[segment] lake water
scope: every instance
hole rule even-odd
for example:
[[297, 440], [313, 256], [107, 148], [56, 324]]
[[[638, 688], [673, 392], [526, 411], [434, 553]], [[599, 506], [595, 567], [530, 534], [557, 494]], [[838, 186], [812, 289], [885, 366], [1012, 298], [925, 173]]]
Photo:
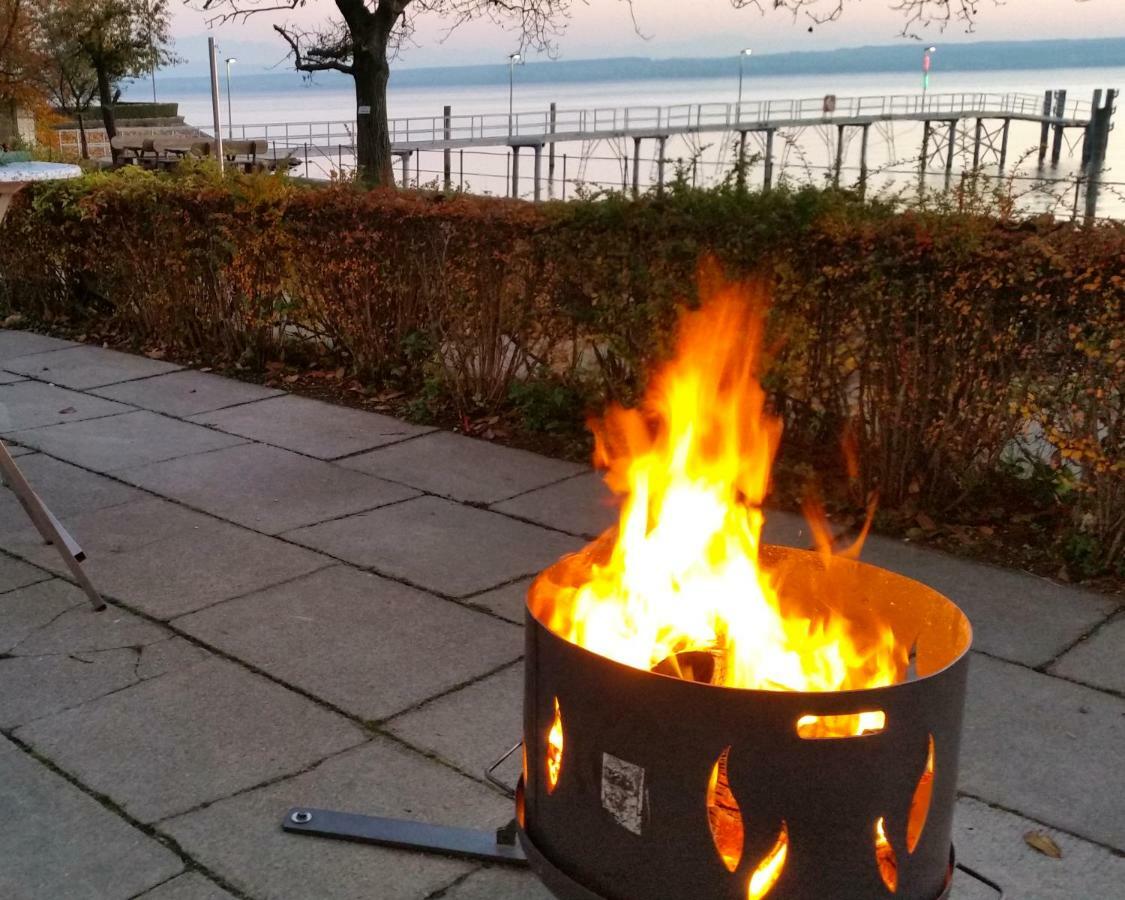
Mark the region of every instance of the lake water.
[[[554, 101], [560, 110], [735, 102], [737, 91], [736, 79], [653, 80], [521, 85], [516, 68], [515, 112], [543, 111]], [[306, 85], [295, 75], [263, 90], [262, 80], [236, 76], [231, 80], [232, 118], [236, 128], [252, 137], [266, 125], [354, 120], [355, 98], [346, 80], [334, 78]], [[1076, 177], [1079, 173], [1082, 137], [1080, 130], [1068, 130], [1059, 167], [1037, 171], [1038, 124], [1013, 122], [1010, 133], [1007, 177], [1013, 191], [1022, 194], [1025, 208], [1052, 208], [1069, 215], [1074, 206]], [[1095, 88], [1125, 88], [1124, 67], [934, 73], [929, 87], [932, 94], [970, 92], [1043, 94], [1046, 89], [1067, 89], [1068, 99], [1089, 101]], [[914, 94], [920, 92], [919, 76], [907, 73], [746, 77], [743, 100]], [[447, 104], [456, 115], [508, 112], [508, 85], [392, 87], [388, 102], [391, 117], [439, 117]], [[564, 167], [566, 196], [572, 196], [578, 183], [617, 189], [631, 182], [631, 141], [607, 141], [557, 146], [555, 195], [562, 196]], [[896, 123], [893, 128], [873, 127], [869, 152], [872, 188], [915, 184], [922, 133], [921, 123]], [[793, 130], [774, 146], [781, 172], [790, 180], [823, 183], [835, 155], [835, 126]], [[729, 172], [735, 154], [734, 135], [708, 134], [670, 140], [666, 151], [671, 168], [678, 159], [700, 184], [712, 183]], [[508, 190], [509, 150], [499, 147], [453, 153], [453, 181], [475, 191], [502, 194]], [[188, 123], [210, 130], [211, 107], [205, 81], [167, 78], [160, 90], [161, 100], [176, 100]], [[1125, 217], [1125, 137], [1111, 133], [1099, 215]], [[424, 183], [440, 180], [443, 162], [441, 151], [418, 153], [409, 163], [409, 180]], [[311, 177], [328, 177], [333, 169], [351, 162], [341, 150], [333, 154], [310, 153], [307, 168]], [[971, 166], [972, 122], [957, 137], [955, 173]], [[846, 144], [842, 183], [853, 183], [858, 177], [858, 136]], [[655, 179], [655, 141], [646, 141], [642, 148], [641, 181], [645, 185]], [[530, 163], [522, 162], [521, 196], [531, 193]], [[129, 93], [145, 100], [147, 86], [141, 82]], [[929, 185], [944, 185], [944, 173], [928, 176]], [[749, 172], [751, 183], [762, 178], [760, 165]], [[995, 172], [994, 160], [986, 155], [987, 171]], [[761, 148], [751, 142], [749, 153]]]

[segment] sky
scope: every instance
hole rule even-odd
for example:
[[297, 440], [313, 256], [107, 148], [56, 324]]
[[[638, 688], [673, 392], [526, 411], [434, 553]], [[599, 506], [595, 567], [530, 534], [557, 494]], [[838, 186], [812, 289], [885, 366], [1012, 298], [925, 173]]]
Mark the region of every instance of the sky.
[[[731, 55], [748, 46], [758, 53], [827, 49], [902, 41], [903, 16], [890, 9], [896, 0], [846, 0], [845, 14], [839, 21], [820, 25], [780, 10], [734, 9], [729, 0], [633, 0], [636, 27], [624, 0], [576, 0], [565, 34], [558, 38], [555, 56], [566, 59], [630, 56], [665, 57]], [[1125, 0], [980, 0], [975, 32], [966, 35], [964, 25], [952, 24], [942, 33], [933, 28], [919, 34], [933, 44], [954, 41], [1125, 36]], [[271, 28], [274, 23], [318, 24], [336, 11], [333, 0], [309, 0], [297, 11], [257, 13], [237, 23], [214, 24], [209, 31], [206, 15], [198, 10], [199, 0], [175, 1], [173, 34], [186, 63], [177, 74], [195, 74], [206, 69], [205, 52], [201, 50], [208, 35], [215, 36], [224, 55], [238, 57], [241, 72], [260, 72], [284, 65], [285, 45]], [[447, 35], [447, 22], [435, 17], [421, 17], [411, 47], [406, 48], [394, 65], [404, 67], [502, 62], [519, 46], [519, 37], [490, 22], [469, 23]], [[278, 0], [259, 0], [263, 5], [274, 6]], [[836, 0], [820, 0], [828, 7]]]

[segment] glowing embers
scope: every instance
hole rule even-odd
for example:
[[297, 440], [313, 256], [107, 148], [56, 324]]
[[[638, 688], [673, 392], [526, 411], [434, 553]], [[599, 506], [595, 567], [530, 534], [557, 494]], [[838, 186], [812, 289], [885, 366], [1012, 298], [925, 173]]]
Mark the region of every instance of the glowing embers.
[[717, 852], [730, 872], [735, 872], [742, 857], [744, 837], [744, 828], [740, 808], [730, 789], [727, 769], [730, 747], [726, 747], [716, 762], [710, 776], [706, 797], [709, 825]]
[[933, 736], [929, 735], [927, 760], [924, 771], [920, 777], [913, 796], [908, 817], [906, 840], [908, 852], [913, 854], [918, 844], [926, 822], [932, 799], [934, 774], [934, 757], [935, 753]]
[[554, 718], [548, 736], [547, 745], [546, 766], [548, 795], [553, 793], [557, 786], [561, 771], [564, 743], [563, 725], [559, 703], [557, 697], [554, 700]]
[[780, 878], [785, 866], [787, 857], [789, 840], [787, 824], [783, 822], [777, 841], [755, 870], [750, 879], [748, 887], [748, 900], [762, 900], [771, 890]]
[[798, 718], [797, 731], [799, 738], [810, 740], [860, 737], [881, 732], [886, 728], [886, 714], [882, 711], [868, 711], [851, 714], [831, 715], [805, 715]]
[[886, 887], [893, 893], [897, 891], [898, 881], [898, 866], [896, 854], [886, 835], [884, 818], [880, 817], [875, 823], [875, 854], [880, 876]]

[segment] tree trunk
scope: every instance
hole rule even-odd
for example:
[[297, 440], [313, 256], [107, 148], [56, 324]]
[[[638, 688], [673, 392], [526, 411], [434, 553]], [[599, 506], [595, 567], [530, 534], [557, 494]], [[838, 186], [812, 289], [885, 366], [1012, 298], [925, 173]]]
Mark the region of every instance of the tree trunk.
[[357, 164], [361, 180], [373, 186], [394, 186], [394, 180], [386, 101], [389, 76], [389, 65], [387, 59], [387, 36], [355, 42], [353, 58], [354, 78], [357, 106]]
[[96, 71], [98, 86], [98, 92], [104, 126], [108, 139], [111, 143], [111, 155], [113, 162], [117, 162], [118, 152], [112, 145], [112, 141], [116, 134], [114, 102], [109, 77], [103, 66], [97, 66]]
[[84, 119], [82, 111], [78, 110], [76, 115], [79, 130], [80, 144], [80, 150], [81, 158], [85, 160], [89, 159], [88, 143], [87, 136], [84, 124]]

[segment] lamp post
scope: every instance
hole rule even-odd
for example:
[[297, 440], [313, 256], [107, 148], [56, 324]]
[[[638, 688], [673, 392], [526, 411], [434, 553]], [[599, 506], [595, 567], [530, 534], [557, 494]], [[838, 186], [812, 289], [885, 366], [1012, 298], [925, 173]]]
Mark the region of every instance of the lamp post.
[[736, 120], [741, 120], [741, 106], [743, 94], [744, 59], [752, 54], [752, 49], [745, 48], [739, 51], [739, 70], [738, 97], [736, 109]]
[[509, 133], [510, 137], [513, 132], [513, 112], [514, 90], [514, 68], [516, 64], [522, 61], [521, 53], [517, 52], [509, 55], [509, 113], [508, 117]]
[[922, 68], [923, 68], [923, 109], [925, 108], [926, 98], [929, 86], [931, 63], [931, 55], [936, 51], [936, 47], [931, 45], [924, 49]]
[[226, 85], [228, 112], [228, 138], [233, 141], [233, 122], [231, 114], [231, 64], [237, 62], [236, 58], [232, 57], [225, 59], [226, 73]]

